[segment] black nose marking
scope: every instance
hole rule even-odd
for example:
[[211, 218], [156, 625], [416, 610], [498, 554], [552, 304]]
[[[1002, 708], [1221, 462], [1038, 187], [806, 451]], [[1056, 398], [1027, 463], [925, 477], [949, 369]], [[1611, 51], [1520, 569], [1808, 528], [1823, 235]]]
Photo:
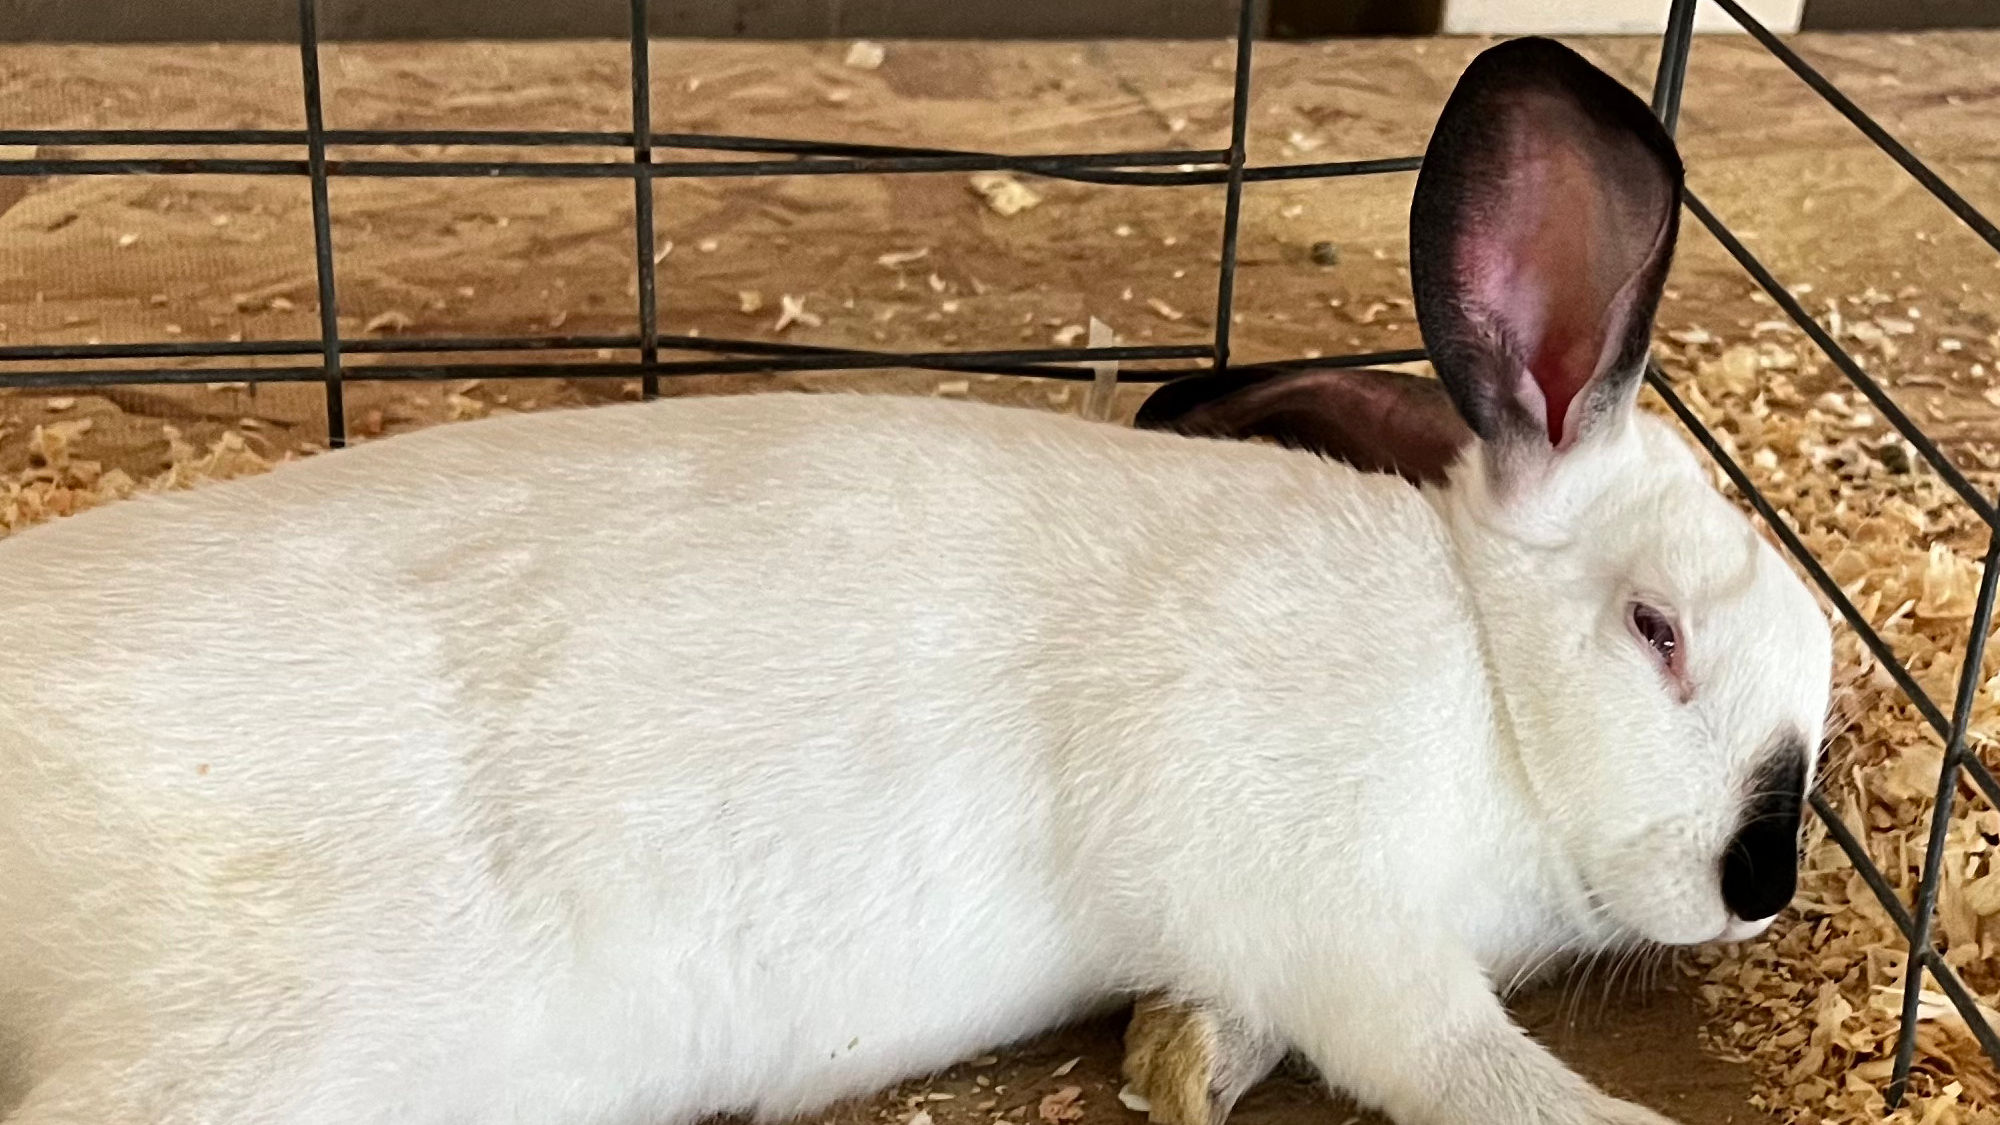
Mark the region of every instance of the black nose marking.
[[1724, 902], [1735, 917], [1749, 922], [1777, 915], [1791, 900], [1797, 887], [1798, 841], [1806, 777], [1806, 752], [1801, 740], [1784, 739], [1766, 767], [1759, 771], [1753, 797], [1723, 857], [1721, 889]]

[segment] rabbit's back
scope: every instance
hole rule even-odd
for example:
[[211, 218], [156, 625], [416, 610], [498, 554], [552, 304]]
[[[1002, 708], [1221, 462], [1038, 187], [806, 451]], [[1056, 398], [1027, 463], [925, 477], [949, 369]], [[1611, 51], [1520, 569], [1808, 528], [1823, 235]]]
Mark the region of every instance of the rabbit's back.
[[1301, 503], [1389, 555], [1430, 517], [1415, 492], [1275, 450], [1142, 434], [1015, 411], [919, 401], [753, 396], [492, 420], [413, 435], [290, 466], [263, 477], [107, 508], [0, 543], [0, 900], [0, 993], [45, 1058], [146, 1055], [163, 1007], [221, 1038], [251, 1010], [274, 1021], [267, 1045], [315, 1067], [320, 1110], [369, 1105], [387, 1088], [441, 1111], [512, 1098], [587, 1118], [616, 1111], [795, 1110], [1047, 1025], [1142, 969], [1072, 872], [1119, 802], [1080, 812], [1053, 782], [1077, 739], [1216, 652], [1217, 605], [1271, 584], [1257, 569], [1301, 548], [1262, 508]]

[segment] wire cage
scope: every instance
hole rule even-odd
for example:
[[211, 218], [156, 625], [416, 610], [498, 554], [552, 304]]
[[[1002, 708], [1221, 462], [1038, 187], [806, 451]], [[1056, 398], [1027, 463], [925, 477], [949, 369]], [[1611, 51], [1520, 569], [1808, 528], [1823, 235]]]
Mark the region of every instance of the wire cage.
[[[1236, 28], [1229, 141], [1227, 148], [1027, 155], [653, 130], [648, 0], [630, 0], [630, 131], [336, 130], [324, 126], [316, 0], [298, 0], [298, 46], [304, 97], [304, 130], [0, 129], [0, 146], [303, 147], [305, 159], [232, 158], [0, 159], [0, 176], [224, 174], [305, 178], [310, 184], [319, 331], [317, 339], [0, 346], [0, 389], [72, 389], [141, 384], [316, 383], [323, 387], [329, 445], [347, 442], [346, 380], [636, 378], [645, 398], [657, 396], [663, 379], [702, 375], [909, 368], [1088, 381], [1105, 361], [1145, 362], [1119, 374], [1123, 382], [1161, 382], [1196, 370], [1231, 369], [1231, 332], [1243, 191], [1247, 183], [1406, 173], [1419, 167], [1418, 156], [1250, 166], [1246, 160], [1253, 44], [1260, 0], [1241, 0]], [[653, 187], [658, 180], [761, 176], [860, 175], [1004, 171], [1096, 184], [1142, 186], [1221, 185], [1225, 190], [1213, 335], [1205, 344], [895, 352], [708, 337], [663, 337], [659, 331]], [[329, 182], [336, 177], [514, 177], [630, 180], [633, 185], [636, 334], [343, 339], [338, 318]], [[1887, 1102], [1899, 1104], [1911, 1078], [1925, 973], [1931, 974], [1990, 1058], [2000, 1066], [2000, 1036], [1938, 947], [1934, 934], [1948, 824], [1963, 785], [2000, 808], [2000, 778], [1968, 748], [1968, 730], [2000, 577], [2000, 498], [1987, 497], [1705, 202], [1689, 191], [1685, 207], [1988, 529], [1972, 624], [1950, 706], [1933, 698], [1654, 363], [1648, 382], [1850, 627], [1945, 746], [1915, 901], [1905, 904], [1825, 794], [1814, 793], [1809, 804], [1908, 943], [1902, 1019]], [[1753, 38], [1993, 249], [2000, 252], [2000, 228], [1734, 0], [1712, 0]], [[587, 145], [629, 150], [629, 161], [330, 159], [328, 148], [348, 145], [437, 145], [523, 150]], [[1677, 122], [1699, 0], [1672, 0], [1650, 101], [1670, 132]], [[1254, 368], [1355, 367], [1421, 361], [1421, 349], [1278, 360]], [[609, 350], [638, 356], [622, 361], [546, 361], [538, 353]], [[199, 365], [251, 357], [301, 362], [257, 367]], [[388, 354], [395, 361], [348, 369], [346, 356]], [[509, 359], [440, 363], [446, 353], [511, 355]], [[669, 358], [678, 351], [715, 358]]]

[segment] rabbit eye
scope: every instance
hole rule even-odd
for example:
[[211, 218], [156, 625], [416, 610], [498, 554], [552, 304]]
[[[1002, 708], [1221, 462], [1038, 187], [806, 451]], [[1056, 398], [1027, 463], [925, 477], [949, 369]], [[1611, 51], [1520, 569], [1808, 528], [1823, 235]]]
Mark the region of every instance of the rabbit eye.
[[1630, 608], [1630, 621], [1634, 632], [1652, 648], [1668, 671], [1677, 674], [1679, 669], [1680, 639], [1674, 623], [1660, 610], [1641, 602], [1633, 602]]

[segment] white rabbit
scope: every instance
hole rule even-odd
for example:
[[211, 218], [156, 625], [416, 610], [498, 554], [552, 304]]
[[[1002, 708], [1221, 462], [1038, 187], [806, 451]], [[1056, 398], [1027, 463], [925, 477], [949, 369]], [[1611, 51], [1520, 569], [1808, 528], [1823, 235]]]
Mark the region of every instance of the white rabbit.
[[[923, 400], [775, 395], [668, 402], [463, 423], [308, 460], [262, 477], [100, 509], [0, 542], [0, 1063], [11, 1079], [10, 1125], [679, 1123], [724, 1110], [777, 1119], [864, 1092], [1146, 991], [1207, 1003], [1407, 1125], [1633, 1125], [1662, 1119], [1591, 1089], [1508, 1020], [1494, 986], [1560, 950], [1753, 936], [1791, 895], [1798, 816], [1830, 681], [1830, 635], [1815, 602], [1666, 427], [1633, 407], [1648, 328], [1676, 231], [1678, 159], [1641, 104], [1563, 47], [1521, 39], [1477, 59], [1444, 111], [1413, 206], [1413, 268], [1424, 334], [1477, 442], [1420, 383], [1306, 373], [1260, 382], [1232, 403], [1239, 432], [1340, 433], [1406, 470], [1451, 439], [1447, 485], [1433, 488], [1270, 445], [1123, 429], [1027, 411]], [[1335, 425], [1357, 398], [1390, 405], [1366, 431]]]

